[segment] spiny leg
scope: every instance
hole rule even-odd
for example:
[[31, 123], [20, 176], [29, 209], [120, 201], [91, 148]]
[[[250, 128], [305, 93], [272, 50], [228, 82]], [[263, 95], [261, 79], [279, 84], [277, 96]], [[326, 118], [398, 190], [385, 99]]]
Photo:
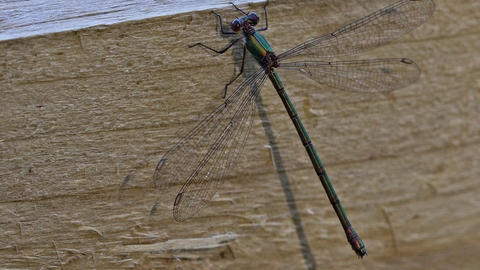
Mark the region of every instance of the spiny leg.
[[[217, 50], [207, 45], [206, 45], [201, 42], [196, 43], [192, 45], [188, 45], [190, 49], [191, 48], [196, 46], [200, 46], [212, 51], [216, 53], [222, 54], [228, 50], [229, 49], [243, 37], [241, 36], [220, 50]], [[244, 46], [242, 63], [240, 72], [236, 75], [234, 79], [233, 79], [225, 85], [225, 88], [223, 98], [225, 98], [227, 93], [228, 86], [231, 84], [243, 73], [244, 69], [245, 62], [246, 56], [246, 47]], [[220, 31], [221, 35], [233, 35], [233, 34], [237, 35], [238, 33], [231, 31], [225, 31], [223, 28], [221, 15], [212, 10], [212, 12], [216, 16], [217, 16], [220, 26]], [[242, 10], [237, 7], [232, 3], [231, 4], [238, 10], [245, 14]], [[268, 0], [267, 3], [268, 5]]]
[[267, 0], [267, 1], [264, 6], [265, 23], [265, 27], [264, 28], [256, 29], [256, 31], [264, 31], [268, 29], [268, 21], [267, 10], [266, 8], [269, 2], [269, 0]]
[[223, 98], [225, 98], [227, 93], [227, 89], [230, 84], [231, 84], [243, 73], [244, 69], [245, 62], [246, 56], [246, 48], [247, 47], [243, 46], [243, 56], [241, 68], [240, 72], [228, 83], [225, 85]]
[[241, 9], [236, 6], [233, 2], [229, 2], [229, 4], [233, 5], [236, 10], [240, 12], [246, 16], [249, 15]]

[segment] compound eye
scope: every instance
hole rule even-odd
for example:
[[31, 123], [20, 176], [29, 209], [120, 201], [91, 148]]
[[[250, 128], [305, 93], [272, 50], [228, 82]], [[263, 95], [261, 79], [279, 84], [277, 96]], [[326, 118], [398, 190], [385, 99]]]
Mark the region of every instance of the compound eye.
[[239, 20], [237, 19], [236, 19], [232, 21], [231, 26], [232, 31], [237, 32], [241, 30], [241, 25]]
[[248, 21], [251, 26], [255, 26], [257, 25], [259, 21], [259, 15], [253, 12], [247, 15]]

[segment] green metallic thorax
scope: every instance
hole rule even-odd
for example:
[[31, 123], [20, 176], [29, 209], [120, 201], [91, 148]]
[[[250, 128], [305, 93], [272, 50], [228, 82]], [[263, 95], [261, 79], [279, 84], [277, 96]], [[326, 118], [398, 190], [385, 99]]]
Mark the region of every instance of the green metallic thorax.
[[256, 32], [252, 35], [248, 35], [250, 36], [245, 37], [245, 45], [247, 49], [256, 60], [262, 65], [263, 58], [269, 53], [273, 53], [273, 50], [268, 42], [262, 35], [257, 32]]
[[[257, 61], [261, 66], [263, 63], [263, 59], [269, 54], [274, 53], [272, 48], [266, 39], [262, 35], [257, 32], [253, 33], [255, 34], [245, 37], [245, 45], [247, 49], [250, 53]], [[279, 90], [283, 88], [283, 85], [279, 77], [274, 68], [271, 68], [271, 73], [268, 75], [273, 84], [276, 89]]]

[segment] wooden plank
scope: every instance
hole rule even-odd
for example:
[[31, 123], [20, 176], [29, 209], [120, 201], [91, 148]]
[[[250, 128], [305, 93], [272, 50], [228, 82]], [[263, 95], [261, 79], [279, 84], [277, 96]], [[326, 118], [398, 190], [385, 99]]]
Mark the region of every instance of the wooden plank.
[[[353, 225], [366, 243], [369, 256], [359, 261], [344, 239], [343, 232], [278, 97], [267, 82], [262, 92], [263, 112], [259, 111], [246, 146], [235, 171], [211, 202], [194, 218], [181, 224], [172, 219], [171, 207], [179, 185], [160, 191], [153, 187], [151, 176], [157, 162], [173, 143], [222, 101], [223, 86], [238, 71], [242, 48], [238, 47], [226, 55], [215, 56], [199, 48], [187, 49], [188, 44], [204, 41], [219, 49], [229, 41], [218, 36], [214, 18], [209, 11], [182, 14], [0, 42], [2, 57], [0, 135], [1, 245], [0, 264], [6, 268], [19, 268], [116, 269], [120, 268], [253, 269], [359, 268], [364, 269], [477, 269], [476, 253], [479, 249], [479, 196], [480, 88], [478, 82], [480, 67], [478, 22], [480, 13], [475, 1], [437, 1], [436, 14], [424, 25], [394, 43], [354, 58], [409, 57], [422, 68], [421, 80], [406, 89], [386, 94], [361, 94], [340, 92], [305, 79], [299, 74], [281, 73], [286, 87], [315, 144]], [[278, 53], [308, 39], [326, 33], [389, 4], [386, 0], [344, 2], [328, 1], [274, 1], [269, 6], [269, 30], [264, 34]], [[135, 173], [129, 184], [134, 185], [119, 195], [119, 186], [129, 172]], [[228, 20], [239, 14], [230, 8], [218, 10]], [[261, 3], [243, 8], [261, 13]], [[273, 158], [279, 155], [283, 163], [274, 165]], [[150, 211], [156, 202], [157, 208], [150, 218]]]
[[[224, 1], [216, 0], [207, 0], [199, 1], [194, 5], [189, 1], [149, 1], [141, 0], [137, 1], [119, 0], [108, 0], [104, 1], [86, 0], [80, 3], [72, 1], [49, 0], [45, 1], [40, 0], [38, 1], [12, 1], [4, 2], [0, 7], [0, 14], [2, 14], [0, 22], [0, 41], [6, 40], [60, 32], [65, 31], [76, 30], [99, 25], [109, 25], [126, 21], [139, 20], [194, 11], [223, 7], [227, 5]], [[238, 0], [237, 4], [247, 3], [247, 0]], [[257, 0], [249, 2], [259, 2]]]

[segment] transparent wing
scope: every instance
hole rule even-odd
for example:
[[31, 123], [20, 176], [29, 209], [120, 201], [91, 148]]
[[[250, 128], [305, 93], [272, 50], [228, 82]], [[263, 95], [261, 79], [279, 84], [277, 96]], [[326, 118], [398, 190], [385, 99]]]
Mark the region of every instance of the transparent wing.
[[173, 212], [175, 220], [184, 221], [192, 217], [206, 205], [224, 182], [233, 169], [249, 135], [255, 112], [255, 100], [266, 79], [266, 75], [263, 69], [259, 69], [245, 80], [230, 96], [182, 139], [160, 160], [155, 170], [154, 179], [155, 186], [160, 189], [184, 182], [174, 202]]
[[380, 59], [351, 61], [329, 62], [324, 62], [306, 61], [290, 63], [281, 63], [280, 68], [297, 70], [316, 81], [323, 84], [342, 90], [358, 92], [382, 92], [396, 90], [407, 86], [417, 81], [420, 75], [420, 69], [412, 60], [404, 58], [394, 58], [390, 59]]
[[435, 3], [431, 0], [401, 0], [397, 2], [363, 18], [347, 25], [331, 33], [305, 42], [279, 55], [279, 61], [300, 55], [305, 55], [317, 57], [335, 57], [353, 54], [373, 49], [383, 45], [402, 36], [418, 27], [430, 18], [435, 9]]

